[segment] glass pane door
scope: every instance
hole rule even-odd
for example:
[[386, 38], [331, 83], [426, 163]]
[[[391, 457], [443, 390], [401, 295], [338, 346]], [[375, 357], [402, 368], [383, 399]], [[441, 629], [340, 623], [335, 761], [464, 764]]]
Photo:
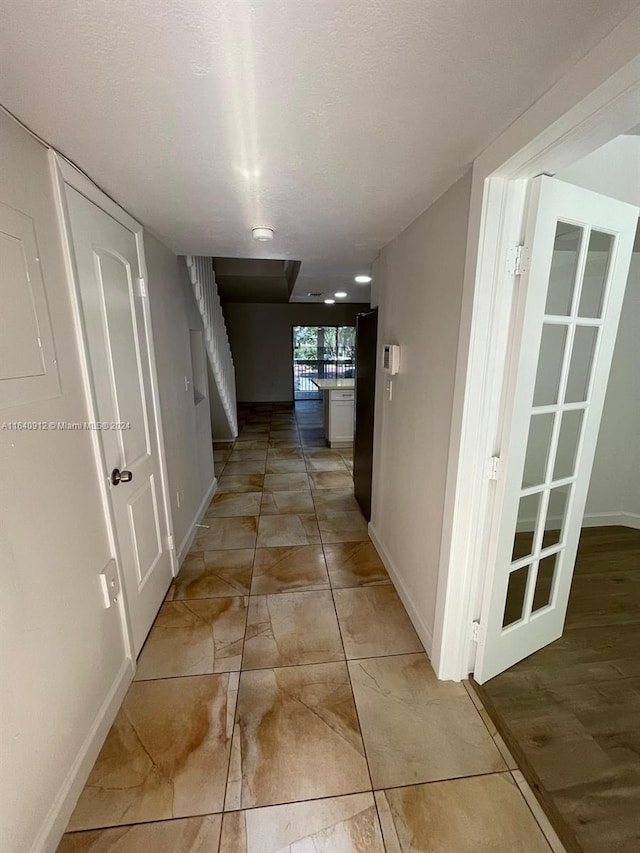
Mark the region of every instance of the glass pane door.
[[531, 247], [530, 270], [520, 283], [520, 320], [517, 374], [507, 393], [512, 405], [511, 430], [503, 457], [506, 475], [498, 487], [494, 528], [492, 573], [488, 579], [481, 622], [476, 679], [484, 681], [560, 636], [563, 628], [592, 463], [638, 215], [633, 207], [543, 176], [532, 183], [534, 211], [526, 240]]
[[323, 393], [312, 383], [315, 379], [352, 378], [354, 373], [355, 327], [347, 326], [293, 326], [293, 352], [294, 400], [320, 399]]

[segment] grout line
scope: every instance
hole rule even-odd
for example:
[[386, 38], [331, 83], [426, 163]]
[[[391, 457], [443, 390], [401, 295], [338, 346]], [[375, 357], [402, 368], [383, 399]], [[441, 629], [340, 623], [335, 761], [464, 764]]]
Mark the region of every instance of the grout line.
[[[243, 669], [226, 670], [221, 672], [193, 673], [186, 673], [178, 675], [162, 676], [151, 678], [141, 679], [131, 683], [139, 684], [155, 681], [173, 680], [183, 678], [196, 678], [227, 675], [234, 673], [244, 673], [270, 671], [285, 669], [289, 669], [312, 666], [319, 666], [340, 663], [354, 663], [367, 660], [376, 660], [389, 658], [427, 655], [424, 651], [397, 653], [385, 655], [370, 655], [366, 657], [334, 659], [292, 664], [283, 664]], [[500, 772], [511, 771], [507, 766], [506, 771], [495, 771]]]

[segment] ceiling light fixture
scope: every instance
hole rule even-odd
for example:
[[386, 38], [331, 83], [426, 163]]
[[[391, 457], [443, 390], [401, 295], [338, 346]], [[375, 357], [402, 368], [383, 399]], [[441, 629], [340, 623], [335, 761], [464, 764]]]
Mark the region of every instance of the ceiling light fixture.
[[343, 291], [338, 291], [340, 292], [337, 292], [333, 295], [337, 298], [343, 298], [347, 297], [347, 293]]
[[331, 298], [328, 298], [324, 300], [324, 302], [325, 304], [330, 305], [335, 304], [335, 299]]
[[363, 275], [359, 275], [355, 276], [355, 282], [359, 284], [367, 284], [371, 282], [372, 280], [371, 276], [362, 274]]
[[274, 229], [267, 227], [254, 227], [252, 230], [252, 235], [254, 239], [263, 242], [271, 241], [274, 237]]

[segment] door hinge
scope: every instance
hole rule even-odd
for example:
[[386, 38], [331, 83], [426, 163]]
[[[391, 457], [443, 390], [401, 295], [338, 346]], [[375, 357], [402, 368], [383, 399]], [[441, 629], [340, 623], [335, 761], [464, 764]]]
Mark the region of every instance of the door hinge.
[[471, 640], [477, 643], [479, 640], [480, 628], [480, 624], [478, 620], [471, 622]]
[[166, 537], [166, 544], [168, 549], [170, 550], [174, 550], [174, 538], [171, 534]]
[[138, 277], [136, 280], [138, 296], [142, 298], [146, 298], [147, 294], [146, 285], [145, 281], [143, 277]]
[[501, 464], [502, 460], [497, 456], [492, 456], [488, 461], [487, 471], [487, 475], [489, 480], [497, 481], [501, 473]]
[[528, 271], [529, 265], [529, 248], [523, 245], [509, 247], [507, 258], [507, 272], [511, 275], [520, 275]]

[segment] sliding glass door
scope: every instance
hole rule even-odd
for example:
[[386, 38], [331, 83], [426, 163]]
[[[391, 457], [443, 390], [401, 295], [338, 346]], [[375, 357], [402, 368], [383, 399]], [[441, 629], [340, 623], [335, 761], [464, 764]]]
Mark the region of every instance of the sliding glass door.
[[312, 381], [314, 379], [352, 378], [354, 374], [355, 326], [293, 326], [293, 356], [294, 400], [320, 399], [322, 395]]

